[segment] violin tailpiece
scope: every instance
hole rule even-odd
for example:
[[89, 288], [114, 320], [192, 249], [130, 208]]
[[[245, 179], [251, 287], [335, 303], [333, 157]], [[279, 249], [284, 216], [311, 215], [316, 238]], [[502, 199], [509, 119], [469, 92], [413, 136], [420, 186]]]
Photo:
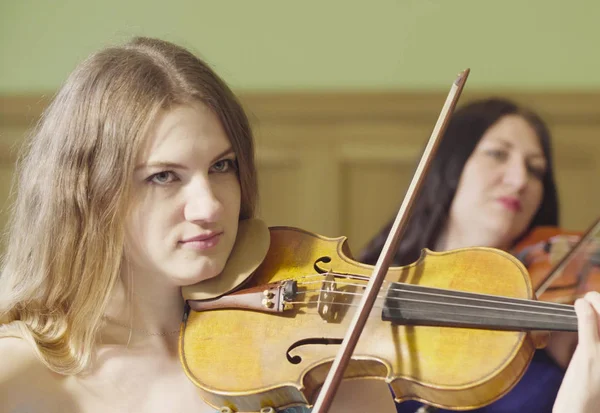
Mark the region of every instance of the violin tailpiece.
[[233, 294], [227, 295], [211, 300], [186, 300], [192, 310], [200, 312], [204, 311], [230, 309], [241, 309], [258, 311], [272, 313], [278, 313], [290, 310], [294, 307], [292, 303], [297, 294], [297, 283], [295, 279], [271, 284], [264, 286], [259, 286], [241, 290]]

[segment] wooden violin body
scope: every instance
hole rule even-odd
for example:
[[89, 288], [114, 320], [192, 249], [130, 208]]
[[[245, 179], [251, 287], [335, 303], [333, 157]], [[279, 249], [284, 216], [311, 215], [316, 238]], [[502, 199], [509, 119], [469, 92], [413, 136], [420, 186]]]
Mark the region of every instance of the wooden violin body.
[[[204, 399], [215, 408], [226, 406], [235, 411], [258, 411], [264, 407], [282, 408], [294, 405], [311, 405], [325, 378], [373, 267], [353, 261], [344, 237], [332, 239], [289, 227], [270, 227], [270, 246], [266, 256], [251, 278], [234, 293], [207, 300], [188, 300], [190, 307], [182, 325], [179, 347], [181, 362], [189, 378], [195, 383]], [[492, 308], [503, 305], [487, 295], [531, 300], [533, 295], [530, 279], [524, 266], [510, 254], [492, 248], [472, 248], [439, 253], [426, 250], [418, 261], [410, 266], [389, 268], [386, 280], [343, 377], [384, 380], [392, 387], [396, 400], [417, 399], [436, 406], [460, 410], [472, 409], [489, 404], [509, 391], [523, 375], [535, 349], [544, 345], [528, 329], [539, 325], [541, 330], [554, 329], [551, 325], [513, 318], [510, 311], [496, 319]], [[474, 312], [469, 300], [460, 296], [460, 292], [475, 293], [491, 303], [478, 304]], [[558, 329], [576, 329], [576, 319], [573, 312], [567, 327], [554, 326]]]
[[[531, 278], [534, 292], [539, 289], [553, 269], [565, 258], [584, 235], [582, 232], [565, 230], [560, 228], [547, 226], [534, 228], [514, 249], [514, 253], [526, 266]], [[537, 298], [542, 301], [558, 302], [571, 304], [577, 299], [589, 291], [600, 291], [600, 256], [591, 239], [585, 242], [579, 253], [567, 258], [563, 268]]]

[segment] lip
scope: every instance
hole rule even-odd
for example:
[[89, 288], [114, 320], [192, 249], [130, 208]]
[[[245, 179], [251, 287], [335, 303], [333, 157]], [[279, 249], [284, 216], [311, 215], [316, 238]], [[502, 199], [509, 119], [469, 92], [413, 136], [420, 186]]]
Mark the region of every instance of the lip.
[[223, 232], [212, 231], [210, 232], [209, 232], [192, 237], [184, 239], [179, 242], [184, 243], [199, 241], [205, 241], [222, 234]]
[[518, 212], [522, 208], [520, 200], [514, 197], [501, 197], [497, 199], [504, 207], [512, 211]]
[[202, 234], [192, 237], [181, 240], [179, 243], [182, 247], [191, 249], [200, 250], [204, 250], [209, 249], [217, 245], [221, 238], [222, 233], [224, 232], [210, 232]]

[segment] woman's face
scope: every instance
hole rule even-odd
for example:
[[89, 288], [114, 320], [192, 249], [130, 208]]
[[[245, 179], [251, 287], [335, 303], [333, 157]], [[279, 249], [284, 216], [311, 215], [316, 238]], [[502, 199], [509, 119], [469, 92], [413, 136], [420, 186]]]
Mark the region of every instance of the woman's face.
[[133, 197], [127, 224], [125, 257], [129, 269], [160, 277], [178, 286], [190, 285], [217, 275], [222, 271], [236, 239], [240, 209], [241, 190], [237, 175], [236, 158], [227, 135], [218, 119], [207, 106], [198, 103], [176, 107], [161, 114], [147, 138], [137, 159], [133, 179]]
[[509, 115], [500, 119], [486, 131], [465, 165], [450, 211], [450, 225], [457, 225], [460, 232], [477, 231], [480, 239], [486, 239], [489, 247], [510, 248], [514, 241], [529, 225], [540, 205], [543, 197], [543, 178], [546, 172], [547, 164], [539, 139], [535, 131], [525, 119], [517, 115]]

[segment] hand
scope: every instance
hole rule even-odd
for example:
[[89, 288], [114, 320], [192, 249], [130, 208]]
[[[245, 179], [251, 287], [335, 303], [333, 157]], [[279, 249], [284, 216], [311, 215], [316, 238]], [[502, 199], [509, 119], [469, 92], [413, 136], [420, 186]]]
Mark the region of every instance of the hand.
[[600, 401], [600, 292], [590, 292], [585, 295], [583, 299], [579, 299], [574, 303], [578, 321], [578, 344], [567, 370], [554, 404], [553, 413], [590, 413], [599, 409]]
[[575, 332], [561, 332], [559, 331], [551, 333], [544, 348], [546, 352], [563, 370], [567, 369], [577, 346], [578, 334]]

